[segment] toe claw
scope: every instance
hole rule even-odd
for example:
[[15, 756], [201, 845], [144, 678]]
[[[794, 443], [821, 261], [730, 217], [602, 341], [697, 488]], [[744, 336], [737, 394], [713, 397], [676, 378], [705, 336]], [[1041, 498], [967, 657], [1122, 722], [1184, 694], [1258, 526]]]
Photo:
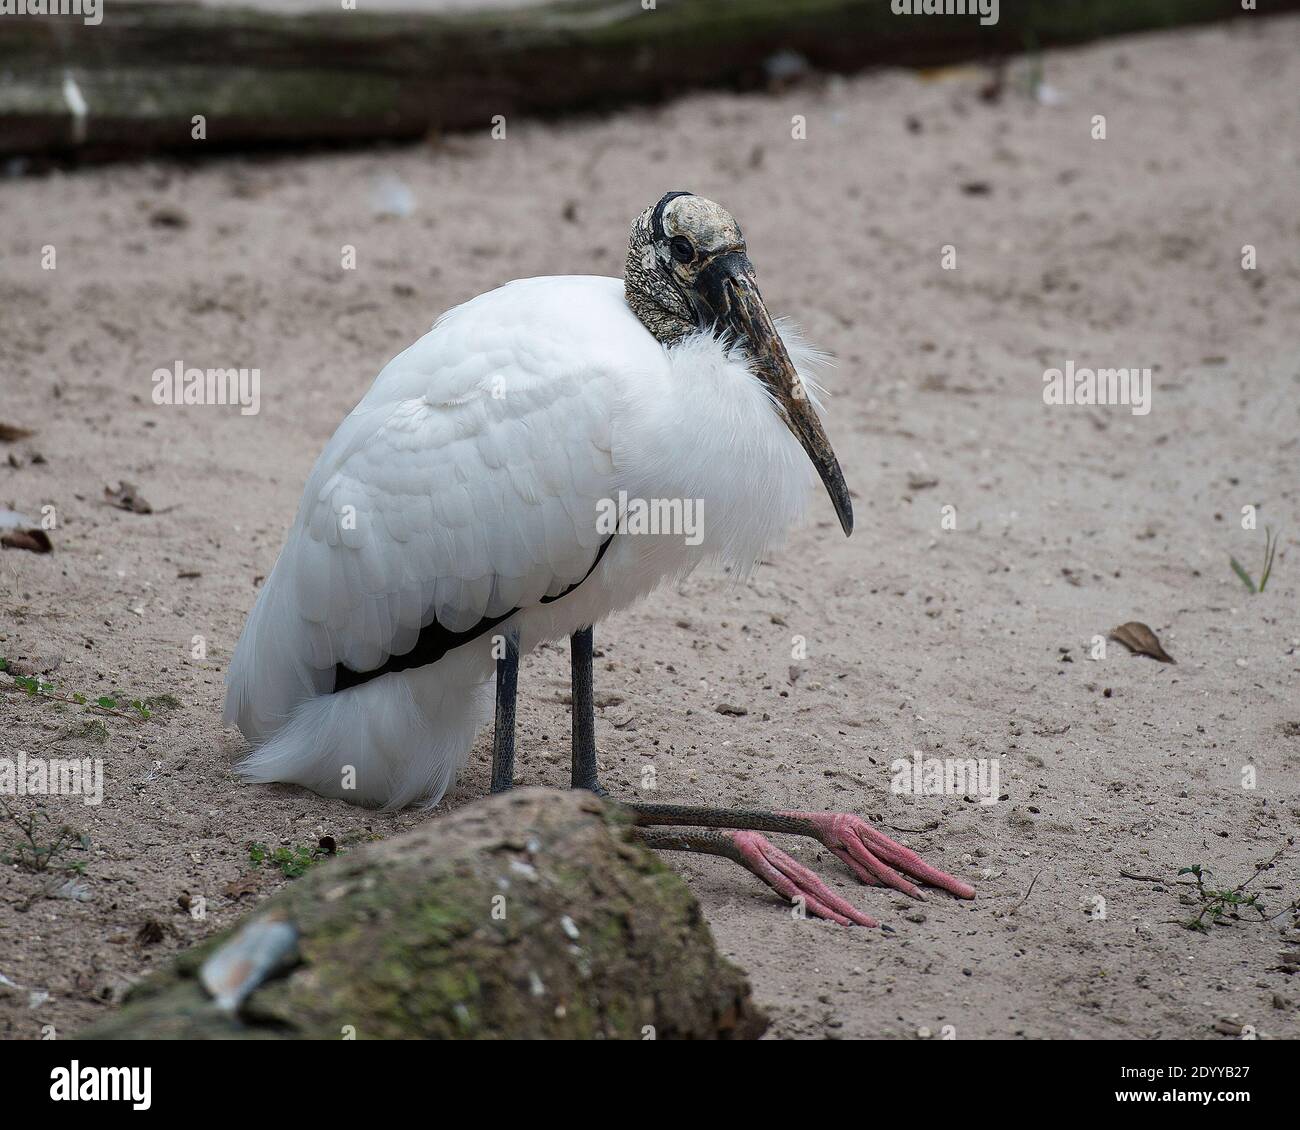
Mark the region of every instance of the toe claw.
[[790, 813], [786, 815], [809, 821], [819, 841], [845, 862], [860, 880], [890, 887], [915, 898], [922, 898], [922, 891], [904, 875], [931, 886], [946, 890], [958, 898], [973, 899], [976, 895], [973, 887], [927, 863], [915, 852], [880, 832], [860, 817], [847, 813], [824, 812], [820, 813]]
[[800, 900], [807, 911], [813, 915], [844, 925], [856, 924], [870, 928], [879, 928], [879, 922], [858, 910], [834, 892], [813, 872], [776, 847], [761, 834], [750, 831], [735, 831], [731, 837], [747, 867], [771, 888], [793, 903]]

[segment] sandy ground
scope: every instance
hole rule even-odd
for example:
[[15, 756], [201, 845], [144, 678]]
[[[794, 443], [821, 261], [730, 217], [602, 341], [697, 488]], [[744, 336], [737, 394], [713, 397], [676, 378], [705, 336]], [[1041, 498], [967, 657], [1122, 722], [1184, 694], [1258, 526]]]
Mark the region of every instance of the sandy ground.
[[[107, 789], [102, 807], [51, 799], [47, 810], [86, 834], [82, 901], [33, 897], [46, 880], [14, 867], [0, 872], [0, 974], [37, 994], [0, 987], [0, 1033], [14, 1039], [75, 1032], [168, 954], [228, 924], [288, 879], [250, 864], [247, 841], [290, 847], [390, 835], [430, 816], [374, 814], [287, 787], [244, 788], [228, 769], [243, 741], [219, 725], [223, 670], [260, 578], [270, 570], [314, 455], [381, 366], [447, 307], [517, 275], [620, 271], [629, 220], [664, 189], [686, 187], [726, 203], [743, 223], [767, 298], [839, 357], [829, 429], [857, 499], [858, 532], [846, 542], [828, 507], [745, 587], [703, 574], [597, 629], [601, 759], [610, 789], [632, 795], [652, 765], [660, 798], [860, 811], [979, 887], [977, 901], [908, 900], [858, 885], [816, 844], [786, 845], [895, 930], [891, 935], [796, 919], [756, 881], [725, 862], [676, 856], [725, 951], [749, 970], [778, 1037], [835, 1037], [1049, 1037], [1224, 1037], [1243, 1028], [1295, 1038], [1300, 982], [1280, 969], [1298, 937], [1287, 905], [1300, 896], [1300, 716], [1296, 557], [1300, 385], [1297, 157], [1300, 20], [1104, 43], [1045, 57], [1045, 78], [1063, 101], [1040, 106], [1012, 79], [999, 101], [982, 100], [987, 73], [879, 74], [767, 96], [700, 96], [651, 112], [555, 126], [511, 120], [506, 141], [472, 136], [403, 151], [110, 168], [0, 183], [0, 419], [39, 433], [0, 449], [0, 505], [58, 513], [53, 555], [0, 552], [0, 655], [49, 668], [60, 691], [175, 699], [140, 724], [4, 693], [3, 752], [103, 758]], [[567, 784], [567, 652], [553, 647], [527, 659], [521, 676], [521, 782]], [[1000, 760], [1001, 803], [891, 794], [889, 764], [916, 751]], [[261, 368], [262, 412], [153, 405], [150, 374], [175, 363]], [[1043, 370], [1067, 363], [1154, 369], [1152, 411], [1043, 404]], [[1232, 887], [1284, 848], [1280, 861], [1252, 882], [1270, 914], [1191, 933], [1176, 870], [1199, 862]], [[1092, 638], [1130, 619], [1149, 623], [1179, 663], [1090, 651]], [[1269, 590], [1253, 597], [1229, 569], [1230, 553], [1258, 573], [1266, 521], [1285, 537]], [[415, 209], [403, 219], [375, 215], [376, 182], [392, 175], [411, 189]], [[484, 794], [490, 761], [486, 733], [446, 806]], [[136, 482], [155, 513], [127, 513], [101, 501], [120, 478]], [[182, 897], [207, 900], [203, 921], [179, 909]], [[341, 245], [357, 247], [358, 270], [340, 271]], [[1240, 528], [1244, 505], [1259, 505], [1259, 530]], [[1107, 140], [1091, 139], [1092, 114], [1107, 115]], [[941, 245], [955, 245], [957, 270], [940, 269]], [[794, 114], [807, 117], [807, 140], [790, 138]], [[1246, 243], [1257, 247], [1258, 270], [1240, 267]], [[40, 269], [45, 244], [57, 248], [57, 270]]]

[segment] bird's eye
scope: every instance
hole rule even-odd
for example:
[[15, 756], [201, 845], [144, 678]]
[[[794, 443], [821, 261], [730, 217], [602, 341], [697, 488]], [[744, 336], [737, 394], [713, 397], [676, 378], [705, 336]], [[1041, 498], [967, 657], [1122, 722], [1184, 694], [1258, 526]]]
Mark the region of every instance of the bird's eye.
[[695, 258], [695, 250], [690, 240], [683, 236], [673, 237], [670, 243], [670, 249], [674, 258], [679, 262], [684, 264], [689, 263]]

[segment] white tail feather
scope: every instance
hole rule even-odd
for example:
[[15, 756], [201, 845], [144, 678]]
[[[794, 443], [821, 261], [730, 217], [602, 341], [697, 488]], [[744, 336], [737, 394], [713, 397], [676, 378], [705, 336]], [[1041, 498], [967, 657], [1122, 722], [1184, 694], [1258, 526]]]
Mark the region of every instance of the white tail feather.
[[295, 707], [288, 722], [236, 767], [243, 779], [260, 783], [283, 782], [299, 784], [321, 795], [341, 798], [351, 803], [397, 809], [416, 802], [431, 806], [440, 800], [464, 764], [476, 733], [491, 715], [491, 682], [467, 688], [435, 676], [433, 667], [387, 675], [341, 692], [308, 699]]

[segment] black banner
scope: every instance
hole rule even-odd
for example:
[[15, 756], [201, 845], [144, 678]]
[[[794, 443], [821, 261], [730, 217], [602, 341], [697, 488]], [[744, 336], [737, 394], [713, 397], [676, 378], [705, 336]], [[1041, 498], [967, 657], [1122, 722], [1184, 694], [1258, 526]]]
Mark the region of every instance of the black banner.
[[[590, 1106], [605, 1091], [613, 1102], [633, 1097], [667, 1067], [673, 1090], [698, 1084], [744, 1091], [747, 1074], [724, 1083], [718, 1069], [743, 1064], [706, 1050], [658, 1049], [648, 1040], [621, 1049], [510, 1047], [487, 1043], [448, 1046], [340, 1040], [331, 1044], [278, 1041], [187, 1043], [8, 1042], [0, 1049], [1, 1109], [12, 1126], [22, 1114], [48, 1114], [60, 1106], [91, 1117], [112, 1107], [126, 1115], [189, 1114], [207, 1108], [255, 1103], [258, 1113], [337, 1119], [353, 1112], [373, 1117], [388, 1101], [407, 1102], [421, 1084], [449, 1078], [449, 1069], [490, 1072], [510, 1080], [510, 1092], [534, 1108], [542, 1101], [560, 1112], [569, 1101]], [[750, 1048], [758, 1063], [789, 1071], [791, 1101], [802, 1105], [800, 1073], [810, 1071], [849, 1102], [870, 1102], [873, 1093], [888, 1107], [905, 1094], [918, 1100], [927, 1120], [949, 1109], [955, 1114], [992, 1102], [1020, 1112], [1067, 1109], [1073, 1117], [1132, 1107], [1150, 1114], [1154, 1108], [1201, 1109], [1215, 1117], [1233, 1117], [1230, 1108], [1258, 1109], [1256, 1104], [1284, 1101], [1293, 1091], [1294, 1047], [1283, 1042], [1236, 1039], [1219, 1042], [1017, 1042], [907, 1041], [852, 1048], [842, 1043]], [[782, 1090], [781, 1075], [773, 1075], [762, 1088]], [[571, 1087], [577, 1062], [580, 1093]]]

